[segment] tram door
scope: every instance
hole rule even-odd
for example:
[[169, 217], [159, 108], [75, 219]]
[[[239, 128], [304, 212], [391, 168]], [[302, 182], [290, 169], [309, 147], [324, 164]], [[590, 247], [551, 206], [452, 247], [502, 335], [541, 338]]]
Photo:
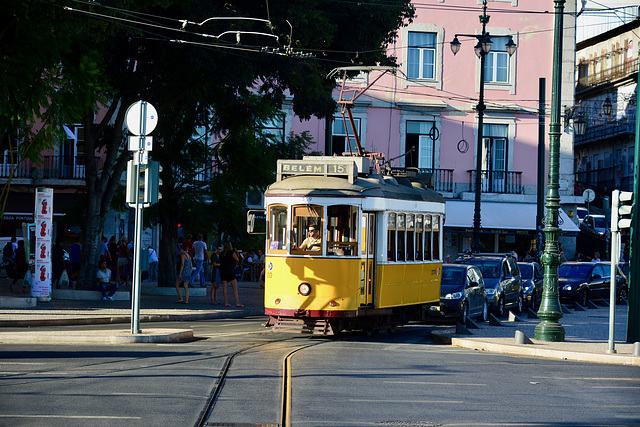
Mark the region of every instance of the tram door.
[[360, 299], [361, 305], [372, 305], [374, 293], [373, 291], [375, 280], [375, 246], [375, 214], [364, 212], [361, 219], [362, 234], [361, 243], [362, 241], [361, 252], [361, 286]]

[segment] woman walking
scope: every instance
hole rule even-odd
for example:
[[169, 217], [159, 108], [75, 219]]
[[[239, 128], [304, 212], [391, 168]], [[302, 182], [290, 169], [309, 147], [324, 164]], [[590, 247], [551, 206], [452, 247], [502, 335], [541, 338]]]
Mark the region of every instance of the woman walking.
[[220, 257], [220, 272], [222, 283], [223, 296], [225, 305], [225, 307], [230, 307], [228, 299], [227, 283], [231, 284], [234, 297], [236, 303], [236, 307], [244, 307], [244, 305], [240, 303], [238, 295], [238, 289], [235, 271], [236, 267], [239, 263], [239, 258], [237, 253], [230, 242], [225, 242], [223, 251]]
[[[178, 271], [178, 275], [175, 284], [176, 289], [179, 299], [175, 302], [183, 304], [188, 304], [189, 300], [189, 284], [191, 276], [192, 267], [192, 263], [191, 258], [187, 252], [189, 247], [183, 243], [180, 247], [180, 265]], [[183, 300], [182, 294], [180, 288], [181, 284], [185, 291], [185, 296]]]

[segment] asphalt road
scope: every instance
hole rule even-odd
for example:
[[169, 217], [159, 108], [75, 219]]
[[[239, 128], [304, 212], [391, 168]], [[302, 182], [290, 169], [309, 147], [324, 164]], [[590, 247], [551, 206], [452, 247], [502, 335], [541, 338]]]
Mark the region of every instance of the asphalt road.
[[195, 425], [205, 410], [225, 365], [229, 368], [218, 395], [210, 406], [209, 425], [239, 425], [243, 423], [280, 424], [283, 357], [293, 350], [310, 344], [291, 357], [291, 417], [293, 426], [338, 426], [561, 425], [640, 425], [640, 367], [590, 364], [487, 353], [435, 344], [427, 338], [434, 326], [413, 326], [400, 328], [393, 334], [376, 335], [346, 334], [338, 339], [295, 337], [268, 332], [261, 325], [262, 317], [251, 318], [154, 324], [160, 327], [192, 328], [199, 339], [183, 344], [133, 344], [121, 346], [44, 345], [4, 345], [0, 350], [0, 426], [80, 426]]

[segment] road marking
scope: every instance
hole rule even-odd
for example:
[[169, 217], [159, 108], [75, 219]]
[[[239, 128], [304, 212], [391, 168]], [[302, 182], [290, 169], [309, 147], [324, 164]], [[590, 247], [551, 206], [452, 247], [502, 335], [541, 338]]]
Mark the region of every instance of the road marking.
[[401, 384], [419, 384], [440, 385], [463, 386], [478, 386], [480, 387], [487, 386], [487, 384], [467, 383], [462, 383], [440, 382], [436, 382], [416, 381], [383, 381], [384, 383]]
[[76, 419], [108, 419], [121, 420], [119, 419], [128, 420], [138, 420], [142, 417], [133, 417], [111, 416], [101, 416], [79, 415], [29, 415], [17, 414], [13, 415], [5, 414], [0, 414], [0, 418], [53, 418]]
[[564, 377], [542, 376], [534, 376], [534, 378], [548, 379], [561, 380], [573, 380], [596, 381], [621, 381], [640, 382], [640, 378], [617, 378], [609, 377], [611, 378], [597, 377]]
[[394, 400], [372, 399], [349, 399], [350, 402], [371, 402], [378, 403], [382, 402], [387, 403], [440, 403], [457, 404], [461, 404], [465, 401], [451, 400]]
[[633, 389], [635, 390], [640, 389], [640, 386], [593, 386], [592, 389]]

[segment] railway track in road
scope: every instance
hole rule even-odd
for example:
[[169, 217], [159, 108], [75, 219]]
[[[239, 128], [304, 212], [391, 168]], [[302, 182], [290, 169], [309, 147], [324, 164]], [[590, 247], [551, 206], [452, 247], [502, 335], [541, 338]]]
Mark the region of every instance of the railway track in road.
[[[208, 422], [214, 413], [215, 407], [224, 387], [234, 360], [240, 356], [251, 351], [262, 349], [270, 345], [278, 344], [302, 339], [299, 337], [289, 338], [259, 343], [248, 346], [232, 353], [227, 356], [205, 406], [200, 415], [195, 425], [197, 427], [203, 427], [217, 424]], [[331, 341], [326, 339], [316, 339], [316, 342], [306, 343], [302, 344], [294, 349], [289, 351], [283, 356], [282, 363], [280, 407], [280, 424], [261, 424], [264, 426], [291, 426], [292, 389], [291, 384], [291, 378], [292, 374], [291, 363], [292, 358], [295, 354], [304, 349]], [[229, 426], [234, 424], [225, 421], [224, 425]]]

